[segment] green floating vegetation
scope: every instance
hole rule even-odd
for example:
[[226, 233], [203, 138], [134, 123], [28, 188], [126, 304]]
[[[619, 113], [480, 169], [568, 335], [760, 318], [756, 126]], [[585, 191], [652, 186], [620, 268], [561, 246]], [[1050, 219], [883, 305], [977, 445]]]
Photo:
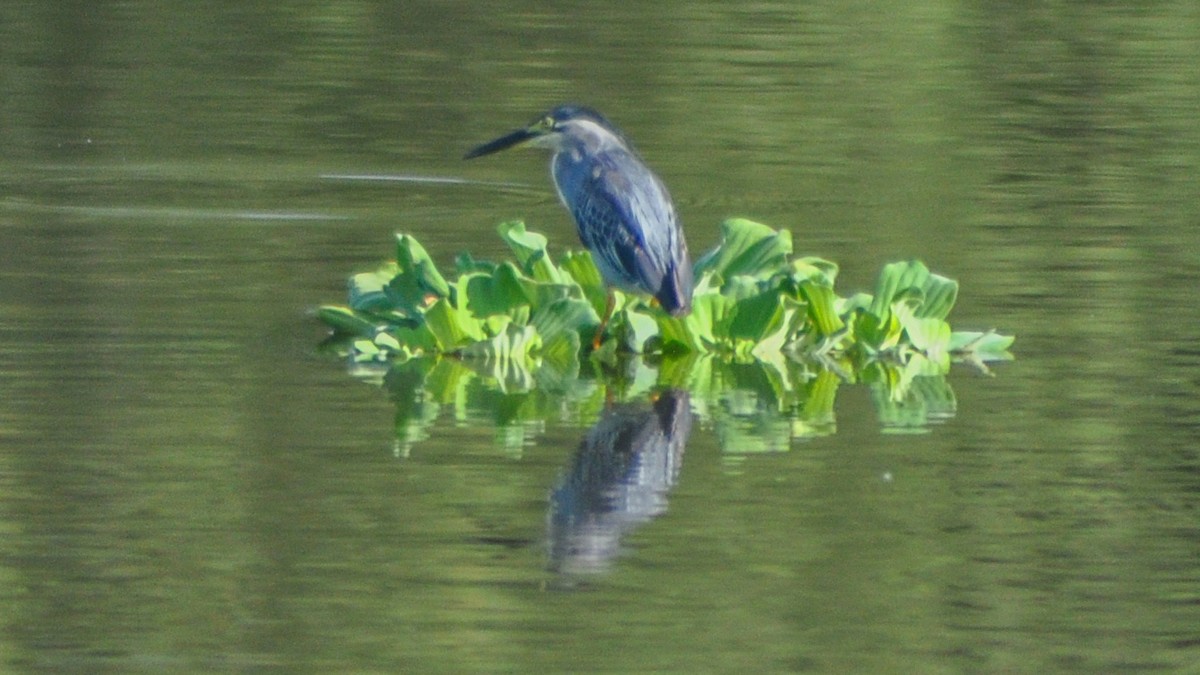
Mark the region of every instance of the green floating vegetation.
[[334, 330], [334, 341], [359, 362], [452, 358], [500, 382], [507, 391], [577, 378], [584, 364], [612, 365], [626, 354], [637, 354], [667, 370], [672, 363], [711, 357], [731, 363], [759, 362], [782, 375], [790, 363], [814, 363], [847, 379], [877, 363], [891, 364], [888, 372], [904, 372], [915, 362], [924, 374], [945, 374], [953, 361], [966, 361], [985, 369], [985, 362], [1012, 359], [1007, 351], [1014, 338], [994, 332], [954, 332], [946, 321], [958, 294], [958, 282], [931, 272], [919, 261], [890, 263], [882, 269], [873, 294], [838, 295], [834, 287], [838, 266], [817, 257], [793, 257], [791, 233], [743, 219], [731, 219], [721, 224], [721, 244], [696, 260], [693, 311], [686, 317], [671, 317], [647, 299], [615, 291], [616, 308], [599, 349], [591, 349], [608, 292], [588, 252], [568, 251], [556, 262], [547, 251], [547, 238], [517, 221], [501, 223], [499, 233], [512, 252], [512, 259], [496, 262], [478, 260], [465, 252], [456, 259], [452, 276], [443, 274], [414, 236], [397, 234], [395, 261], [351, 278], [348, 305], [320, 306], [317, 316]]

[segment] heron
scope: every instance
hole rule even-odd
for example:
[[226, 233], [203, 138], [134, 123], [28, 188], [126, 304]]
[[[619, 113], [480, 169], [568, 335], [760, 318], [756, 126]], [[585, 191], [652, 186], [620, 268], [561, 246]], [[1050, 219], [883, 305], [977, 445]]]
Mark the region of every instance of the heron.
[[463, 159], [481, 157], [523, 144], [551, 150], [551, 175], [561, 201], [574, 218], [581, 243], [591, 254], [607, 288], [605, 312], [592, 345], [597, 348], [616, 304], [612, 288], [650, 295], [672, 317], [690, 313], [693, 287], [693, 272], [684, 235], [667, 188], [655, 173], [648, 168], [625, 135], [595, 109], [577, 105], [560, 105], [534, 119], [530, 124], [470, 150]]

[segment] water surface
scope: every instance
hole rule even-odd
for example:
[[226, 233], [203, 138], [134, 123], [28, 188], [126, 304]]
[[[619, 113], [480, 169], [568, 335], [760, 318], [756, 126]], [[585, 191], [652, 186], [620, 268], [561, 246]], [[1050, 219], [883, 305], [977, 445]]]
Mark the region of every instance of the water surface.
[[[0, 16], [0, 530], [0, 572], [7, 581], [0, 657], [11, 672], [438, 671], [1185, 672], [1200, 665], [1200, 454], [1197, 201], [1200, 17], [1186, 4], [991, 7], [985, 3], [789, 4], [660, 3], [644, 8], [502, 1], [481, 9], [442, 3], [308, 5], [9, 2]], [[646, 515], [625, 524], [604, 569], [566, 575], [554, 556], [553, 507], [603, 411], [575, 412], [516, 427], [489, 413], [442, 406], [421, 438], [398, 440], [395, 397], [315, 349], [324, 336], [311, 308], [343, 299], [345, 278], [388, 257], [394, 230], [414, 232], [442, 262], [462, 250], [499, 256], [496, 222], [520, 216], [561, 246], [575, 235], [548, 182], [545, 158], [517, 151], [463, 164], [461, 153], [564, 99], [591, 103], [620, 123], [671, 188], [694, 252], [714, 244], [719, 220], [736, 214], [794, 230], [798, 250], [839, 261], [842, 289], [868, 288], [883, 262], [914, 256], [962, 283], [954, 326], [1015, 332], [1017, 360], [985, 378], [966, 368], [951, 373], [955, 414], [918, 434], [888, 434], [867, 387], [840, 387], [833, 432], [731, 453], [717, 411], [692, 405], [686, 449], [653, 456], [679, 460], [645, 495]], [[638, 429], [654, 429], [647, 402], [630, 413]]]

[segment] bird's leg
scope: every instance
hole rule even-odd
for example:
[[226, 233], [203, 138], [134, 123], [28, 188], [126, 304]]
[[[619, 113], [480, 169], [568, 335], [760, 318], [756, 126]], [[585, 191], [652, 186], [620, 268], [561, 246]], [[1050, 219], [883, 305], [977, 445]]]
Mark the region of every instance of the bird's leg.
[[615, 309], [615, 299], [614, 292], [609, 288], [606, 293], [606, 303], [605, 312], [595, 334], [592, 345], [594, 350], [598, 350], [603, 342], [603, 335]]

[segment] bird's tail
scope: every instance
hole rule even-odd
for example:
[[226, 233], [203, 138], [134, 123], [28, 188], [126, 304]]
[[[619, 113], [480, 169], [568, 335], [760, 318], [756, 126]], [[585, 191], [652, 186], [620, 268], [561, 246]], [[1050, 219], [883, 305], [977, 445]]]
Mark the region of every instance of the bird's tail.
[[655, 296], [665, 311], [674, 316], [684, 316], [691, 312], [693, 288], [693, 274], [691, 266], [685, 260], [683, 264], [675, 264], [664, 277], [662, 286]]

